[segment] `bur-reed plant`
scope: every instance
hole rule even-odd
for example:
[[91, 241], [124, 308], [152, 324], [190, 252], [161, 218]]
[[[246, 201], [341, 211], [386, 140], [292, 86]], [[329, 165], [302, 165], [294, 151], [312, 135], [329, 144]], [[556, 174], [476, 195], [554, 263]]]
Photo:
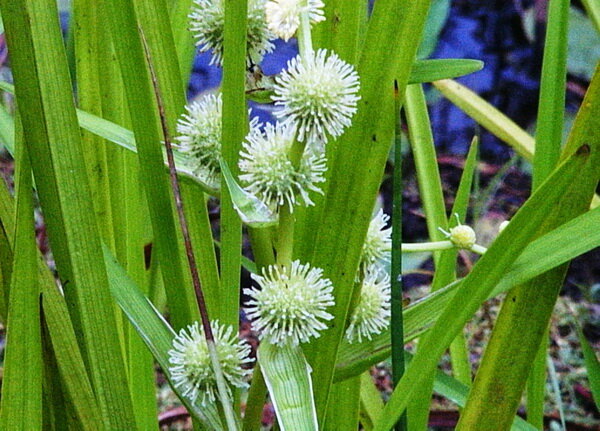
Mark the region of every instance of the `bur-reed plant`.
[[[329, 0], [73, 0], [67, 48], [62, 40], [55, 0], [0, 0], [14, 83], [0, 82], [1, 90], [15, 95], [13, 106], [0, 106], [0, 140], [15, 159], [15, 193], [4, 184], [0, 189], [0, 317], [7, 330], [0, 412], [1, 429], [149, 430], [157, 428], [155, 362], [200, 430], [260, 430], [264, 403], [271, 401], [280, 430], [417, 430], [426, 428], [432, 390], [462, 407], [458, 430], [541, 429], [546, 338], [549, 317], [569, 261], [600, 244], [600, 214], [594, 193], [600, 177], [600, 72], [593, 79], [565, 146], [561, 149], [568, 1], [551, 0], [538, 128], [534, 139], [474, 93], [450, 79], [480, 70], [482, 63], [469, 59], [416, 60], [419, 43], [429, 28], [427, 0], [377, 0], [371, 13], [365, 1]], [[451, 212], [446, 210], [423, 88], [429, 82], [533, 165], [533, 193], [487, 249], [466, 221], [477, 158], [477, 138], [473, 141]], [[402, 118], [406, 119], [429, 236], [427, 243], [401, 244]], [[462, 328], [486, 299], [507, 293], [498, 321], [474, 382]], [[401, 254], [431, 251], [436, 271], [429, 295], [403, 308], [401, 285]], [[194, 43], [224, 71], [217, 93], [187, 102], [184, 89], [190, 74]], [[259, 64], [276, 39], [297, 39], [299, 52], [277, 76], [263, 76]], [[367, 370], [390, 356], [395, 389], [385, 406]], [[375, 203], [391, 148], [393, 152], [393, 214], [385, 214]], [[33, 191], [39, 200], [56, 268], [36, 249]], [[275, 123], [262, 125], [247, 108], [249, 99], [274, 102]], [[238, 338], [239, 316], [249, 319], [260, 341], [254, 358], [247, 340]], [[482, 255], [467, 276], [456, 278], [457, 251]], [[214, 236], [208, 208], [219, 200], [219, 237]], [[439, 358], [450, 349], [453, 377], [437, 370]], [[585, 345], [593, 390], [597, 393], [597, 364]], [[515, 416], [527, 380], [527, 421]], [[251, 243], [253, 261], [242, 255], [243, 231]], [[242, 264], [251, 274], [252, 286], [239, 286]], [[404, 352], [405, 343], [419, 339], [415, 355]], [[596, 20], [593, 2], [585, 2]]]

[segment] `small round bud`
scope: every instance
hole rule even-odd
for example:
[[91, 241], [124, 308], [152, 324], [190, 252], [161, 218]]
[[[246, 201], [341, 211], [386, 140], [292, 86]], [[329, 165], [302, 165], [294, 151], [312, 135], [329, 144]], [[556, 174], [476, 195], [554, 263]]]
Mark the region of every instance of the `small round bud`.
[[450, 234], [449, 238], [452, 243], [457, 247], [464, 249], [469, 249], [475, 244], [476, 240], [476, 235], [474, 230], [470, 226], [466, 225], [459, 225], [455, 227], [450, 229]]
[[328, 327], [323, 321], [331, 320], [333, 316], [324, 310], [328, 307], [334, 305], [334, 299], [332, 295], [333, 287], [330, 280], [323, 278], [323, 269], [311, 268], [309, 264], [301, 265], [299, 261], [295, 261], [288, 267], [270, 266], [259, 275], [252, 274], [252, 278], [258, 283], [260, 289], [256, 288], [244, 289], [244, 293], [252, 297], [248, 304], [247, 312], [253, 326], [258, 331], [260, 339], [265, 339], [274, 344], [283, 345], [289, 343], [293, 345], [308, 341], [312, 337], [319, 337], [321, 331]]
[[[186, 329], [182, 329], [173, 341], [173, 349], [169, 351], [169, 360], [172, 365], [169, 369], [173, 383], [176, 387], [182, 390], [182, 394], [195, 403], [199, 398], [200, 404], [205, 405], [215, 401], [217, 392], [216, 381], [203, 329], [199, 322], [195, 322]], [[234, 332], [232, 327], [227, 325], [220, 325], [218, 321], [211, 323], [217, 353], [223, 374], [228, 384], [241, 388], [249, 386], [244, 379], [250, 371], [243, 369], [242, 365], [253, 361], [249, 357], [251, 348], [246, 341], [240, 340]]]

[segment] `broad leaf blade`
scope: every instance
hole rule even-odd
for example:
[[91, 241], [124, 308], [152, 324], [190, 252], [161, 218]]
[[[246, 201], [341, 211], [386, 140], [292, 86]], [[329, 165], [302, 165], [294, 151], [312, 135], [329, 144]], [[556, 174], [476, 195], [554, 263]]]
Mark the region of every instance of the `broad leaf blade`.
[[279, 346], [266, 343], [262, 343], [258, 351], [258, 358], [277, 416], [279, 425], [283, 431], [315, 431], [319, 429], [317, 421], [316, 411], [313, 396], [313, 387], [311, 377], [311, 370], [300, 346], [293, 346], [289, 345]]

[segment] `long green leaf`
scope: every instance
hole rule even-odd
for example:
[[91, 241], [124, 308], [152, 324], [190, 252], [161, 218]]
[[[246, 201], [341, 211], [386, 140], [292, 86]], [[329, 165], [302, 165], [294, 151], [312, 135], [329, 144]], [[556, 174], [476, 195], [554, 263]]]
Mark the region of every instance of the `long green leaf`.
[[[79, 422], [79, 426], [84, 430], [104, 430], [104, 424], [92, 389], [69, 315], [68, 308], [64, 298], [58, 291], [53, 275], [38, 251], [36, 258], [38, 278], [41, 285], [42, 293], [43, 320], [48, 329], [49, 334], [53, 343], [53, 351], [47, 353], [56, 356], [56, 362], [45, 361], [44, 366], [52, 365], [56, 367], [61, 376], [65, 394], [69, 398], [74, 412]], [[2, 247], [6, 244], [12, 262], [13, 256], [14, 230], [9, 227], [15, 219], [15, 203], [13, 198], [5, 185], [0, 188], [0, 218]], [[56, 388], [60, 393], [62, 388]]]
[[584, 358], [586, 368], [590, 387], [596, 407], [600, 406], [600, 363], [593, 348], [592, 347], [579, 326], [578, 327], [578, 333]]
[[37, 249], [35, 237], [31, 172], [28, 154], [21, 138], [17, 158], [17, 198], [14, 255], [11, 287], [9, 296], [6, 350], [4, 360], [4, 373], [2, 381], [2, 395], [0, 407], [0, 428], [19, 430], [42, 430], [42, 356], [40, 306], [39, 296], [40, 290], [37, 274]]
[[532, 240], [547, 212], [556, 205], [568, 190], [581, 169], [589, 159], [588, 147], [583, 146], [577, 153], [558, 169], [546, 183], [531, 197], [474, 267], [471, 273], [462, 281], [460, 289], [448, 304], [427, 336], [421, 342], [414, 361], [395, 390], [385, 408], [380, 421], [376, 424], [375, 429], [379, 431], [389, 430], [406, 407], [413, 392], [420, 383], [422, 378], [434, 370], [441, 355], [460, 330], [490, 293], [512, 263], [517, 259], [519, 252]]
[[105, 1], [112, 30], [113, 42], [120, 65], [133, 127], [136, 138], [140, 169], [140, 176], [145, 188], [150, 216], [155, 239], [155, 250], [159, 262], [170, 309], [172, 322], [175, 328], [180, 329], [198, 317], [197, 304], [191, 284], [185, 282], [183, 271], [185, 267], [178, 245], [178, 233], [174, 219], [173, 202], [168, 180], [163, 167], [164, 162], [161, 144], [163, 137], [158, 125], [158, 113], [155, 101], [155, 95], [147, 68], [147, 61], [141, 37], [138, 31], [138, 21], [132, 0]]
[[14, 121], [13, 117], [9, 114], [5, 106], [0, 103], [0, 143], [6, 147], [8, 151], [12, 154], [14, 153]]
[[5, 25], [15, 82], [16, 96], [22, 116], [23, 127], [41, 204], [58, 270], [95, 393], [98, 399], [104, 420], [113, 429], [135, 429], [125, 370], [117, 335], [113, 304], [108, 294], [108, 284], [100, 246], [100, 239], [92, 205], [90, 191], [85, 168], [62, 37], [58, 23], [56, 4], [53, 0], [2, 0], [0, 4]]
[[600, 34], [600, 5], [597, 1], [593, 0], [581, 0], [590, 18], [594, 24], [597, 30]]
[[310, 374], [311, 370], [300, 346], [293, 346], [289, 345], [279, 346], [268, 343], [262, 343], [258, 351], [258, 358], [276, 413], [279, 425], [283, 431], [315, 431], [319, 429], [313, 395], [313, 387]]
[[454, 78], [470, 74], [478, 71], [482, 69], [484, 65], [483, 61], [466, 59], [436, 59], [432, 60], [418, 60], [413, 63], [408, 83], [413, 84], [423, 83], [446, 79]]
[[[247, 105], [245, 100], [247, 29], [248, 2], [244, 0], [231, 0], [224, 3], [225, 20], [223, 34], [223, 69], [222, 92], [223, 99], [222, 122], [222, 157], [236, 178], [239, 173], [238, 160], [242, 142], [245, 138], [248, 127], [247, 112]], [[220, 229], [222, 248], [221, 247], [220, 265], [222, 282], [220, 320], [237, 328], [239, 323], [239, 309], [240, 293], [239, 284], [241, 268], [242, 222], [232, 203], [233, 190], [229, 189], [221, 195], [221, 208]], [[226, 178], [223, 173], [221, 183], [224, 187]]]

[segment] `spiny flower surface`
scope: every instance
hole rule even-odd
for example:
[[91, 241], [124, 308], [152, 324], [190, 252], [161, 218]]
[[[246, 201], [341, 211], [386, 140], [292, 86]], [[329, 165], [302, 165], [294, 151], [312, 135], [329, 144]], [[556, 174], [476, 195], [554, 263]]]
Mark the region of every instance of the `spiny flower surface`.
[[221, 137], [222, 133], [221, 124], [222, 102], [221, 94], [204, 96], [200, 101], [193, 102], [186, 107], [187, 114], [183, 114], [177, 125], [177, 132], [181, 135], [176, 138], [178, 142], [178, 150], [186, 156], [187, 162], [193, 173], [213, 187], [218, 188], [220, 181]]
[[391, 250], [391, 227], [385, 228], [390, 218], [381, 208], [370, 222], [366, 237], [363, 246], [361, 260], [361, 268], [364, 270], [373, 265], [377, 266], [380, 261], [389, 262]]
[[322, 49], [307, 57], [298, 56], [288, 61], [287, 68], [275, 80], [273, 99], [276, 105], [283, 107], [274, 114], [288, 124], [292, 124], [297, 129], [299, 141], [304, 142], [322, 144], [327, 143], [327, 134], [336, 137], [340, 136], [351, 123], [351, 118], [355, 114], [358, 100], [359, 78], [353, 66], [343, 61], [334, 53], [328, 55], [327, 51]]
[[355, 308], [350, 319], [350, 323], [346, 331], [346, 337], [350, 343], [357, 341], [360, 343], [365, 338], [370, 340], [372, 336], [381, 333], [382, 330], [388, 326], [391, 313], [390, 309], [391, 291], [390, 277], [385, 272], [373, 267], [371, 267], [367, 272], [362, 283], [360, 296]]
[[244, 292], [252, 298], [248, 303], [247, 312], [254, 328], [258, 332], [261, 339], [265, 339], [274, 344], [283, 345], [289, 343], [293, 345], [308, 341], [312, 337], [319, 337], [320, 331], [328, 328], [324, 322], [334, 317], [324, 310], [328, 307], [334, 305], [334, 299], [332, 295], [333, 287], [330, 280], [323, 277], [323, 269], [313, 268], [308, 264], [301, 265], [299, 261], [293, 261], [290, 267], [270, 266], [260, 275], [253, 274], [252, 278], [257, 282], [260, 288], [245, 289]]
[[[199, 401], [203, 405], [214, 402], [218, 392], [214, 373], [203, 329], [199, 322], [195, 322], [186, 329], [182, 329], [173, 341], [173, 349], [169, 351], [170, 371], [174, 385], [181, 390], [183, 395], [187, 397], [193, 402]], [[242, 369], [242, 365], [252, 361], [249, 356], [251, 348], [246, 341], [239, 339], [231, 326], [227, 325], [221, 325], [216, 321], [211, 323], [217, 352], [222, 371], [228, 384], [240, 388], [248, 386], [244, 377], [251, 371]]]
[[471, 249], [476, 242], [476, 232], [469, 226], [460, 224], [450, 229], [449, 236], [450, 241], [457, 247], [464, 249]]
[[309, 148], [306, 149], [296, 169], [290, 159], [290, 151], [295, 141], [295, 132], [293, 126], [277, 123], [276, 125], [268, 124], [261, 130], [262, 125], [256, 124], [246, 138], [240, 156], [239, 166], [242, 173], [239, 178], [246, 186], [246, 190], [260, 198], [264, 202], [273, 210], [287, 202], [292, 210], [299, 196], [304, 205], [314, 205], [309, 196], [309, 191], [322, 192], [316, 185], [324, 180], [323, 174], [326, 170], [326, 159], [321, 153], [317, 153]]
[[299, 26], [301, 13], [308, 11], [311, 24], [325, 20], [323, 9], [324, 5], [321, 0], [272, 0], [267, 2], [265, 6], [267, 23], [270, 31], [277, 36], [287, 41], [295, 34]]
[[[197, 40], [196, 44], [200, 47], [201, 52], [212, 50], [211, 64], [222, 65], [223, 53], [224, 9], [223, 0], [194, 0], [195, 5], [189, 17], [191, 21], [190, 28]], [[275, 37], [268, 29], [265, 14], [265, 0], [249, 0], [248, 5], [247, 36], [247, 64], [259, 64], [265, 54], [272, 51], [275, 46], [269, 41]]]

